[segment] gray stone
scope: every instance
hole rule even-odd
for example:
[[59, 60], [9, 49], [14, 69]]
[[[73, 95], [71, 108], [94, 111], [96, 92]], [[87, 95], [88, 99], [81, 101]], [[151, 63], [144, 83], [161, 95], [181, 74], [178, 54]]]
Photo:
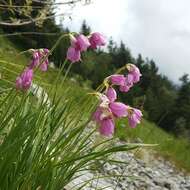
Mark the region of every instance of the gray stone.
[[[85, 190], [91, 190], [95, 189], [96, 184], [98, 189], [99, 188], [107, 187], [108, 190], [114, 190], [117, 184], [116, 190], [190, 190], [190, 176], [182, 172], [176, 171], [175, 167], [169, 162], [160, 157], [151, 159], [151, 163], [146, 163], [142, 160], [136, 158], [133, 153], [129, 152], [118, 153], [114, 154], [111, 158], [119, 161], [123, 161], [128, 162], [128, 165], [126, 166], [122, 164], [116, 165], [118, 164], [113, 164], [107, 163], [102, 167], [102, 171], [99, 171], [101, 175], [109, 175], [113, 176], [109, 179], [101, 179], [97, 182], [92, 183], [92, 186], [83, 188]], [[96, 174], [88, 171], [91, 174], [86, 176], [88, 177], [94, 178], [92, 177]], [[88, 180], [85, 178], [82, 179], [77, 179], [79, 183], [79, 181]], [[120, 146], [124, 142], [119, 142]], [[118, 175], [123, 175], [123, 177], [118, 177]], [[75, 184], [77, 183], [72, 183]], [[75, 188], [70, 188], [73, 189]]]

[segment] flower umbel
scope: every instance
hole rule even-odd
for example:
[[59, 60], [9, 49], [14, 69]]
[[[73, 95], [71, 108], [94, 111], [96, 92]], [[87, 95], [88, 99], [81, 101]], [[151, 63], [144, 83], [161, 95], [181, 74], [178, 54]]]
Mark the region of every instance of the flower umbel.
[[108, 78], [112, 85], [117, 85], [119, 86], [119, 90], [122, 92], [128, 92], [132, 86], [136, 83], [140, 81], [140, 77], [142, 76], [139, 69], [133, 64], [127, 64], [127, 66], [123, 68], [127, 68], [128, 72], [129, 73], [125, 76], [120, 74], [115, 74], [108, 77]]
[[132, 86], [140, 80], [140, 78], [141, 74], [139, 70], [136, 66], [132, 64], [128, 64], [127, 66], [120, 69], [122, 72], [123, 68], [127, 69], [129, 73], [125, 76], [121, 74], [115, 74], [110, 76], [105, 79], [103, 84], [106, 89], [104, 93], [99, 93], [98, 95], [100, 102], [97, 109], [94, 114], [93, 118], [99, 125], [99, 133], [105, 136], [112, 136], [114, 133], [115, 125], [115, 121], [117, 118], [128, 117], [128, 119], [130, 127], [134, 128], [138, 124], [139, 124], [142, 116], [142, 112], [139, 110], [135, 108], [133, 108], [121, 102], [116, 102], [117, 96], [116, 90], [112, 87], [115, 86], [119, 86], [119, 90], [122, 92], [128, 92]]
[[81, 53], [87, 51], [87, 50], [89, 47], [93, 49], [95, 49], [99, 46], [101, 46], [105, 45], [105, 38], [102, 34], [95, 32], [97, 33], [92, 33], [89, 38], [87, 37], [82, 34], [77, 34], [79, 35], [75, 36], [71, 34], [70, 35], [71, 46], [68, 48], [67, 55], [67, 59], [71, 61], [72, 63], [76, 62], [81, 61]]
[[76, 37], [72, 35], [70, 35], [71, 42], [71, 46], [68, 48], [67, 55], [67, 59], [71, 61], [72, 63], [77, 62], [81, 60], [81, 52], [86, 51], [87, 49], [90, 45], [90, 43], [87, 37], [82, 34], [81, 34], [77, 36]]
[[42, 49], [34, 50], [32, 57], [32, 60], [29, 66], [30, 69], [33, 69], [37, 67], [38, 65], [40, 68], [40, 70], [45, 72], [46, 70], [47, 72], [49, 62], [48, 59], [49, 58], [44, 58], [48, 55], [49, 51], [47, 48]]
[[133, 108], [131, 110], [130, 108], [128, 119], [130, 127], [135, 128], [138, 123], [139, 125], [142, 116], [144, 115], [142, 113], [139, 109]]
[[78, 35], [75, 39], [75, 36], [71, 41], [71, 46], [77, 50], [81, 51], [80, 52], [84, 51], [88, 50], [87, 49], [90, 45], [90, 43], [87, 37], [82, 34]]
[[94, 114], [93, 113], [93, 118], [100, 126], [99, 130], [101, 134], [105, 136], [109, 136], [113, 135], [114, 130], [115, 126], [115, 119], [118, 118], [125, 117], [129, 114], [127, 112], [128, 106], [120, 102], [115, 102], [117, 96], [116, 92], [113, 88], [109, 88], [105, 93], [107, 94], [107, 96], [104, 94], [99, 94], [99, 98], [100, 102], [98, 107]]

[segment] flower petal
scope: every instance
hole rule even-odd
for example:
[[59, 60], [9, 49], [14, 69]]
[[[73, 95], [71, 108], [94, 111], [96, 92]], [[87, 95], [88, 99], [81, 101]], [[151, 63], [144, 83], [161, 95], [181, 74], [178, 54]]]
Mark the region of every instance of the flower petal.
[[104, 46], [106, 44], [106, 40], [105, 36], [104, 36], [101, 34], [97, 32], [93, 32], [95, 33], [92, 33], [89, 39], [90, 43], [90, 47], [93, 49], [95, 49], [99, 46]]
[[114, 102], [117, 98], [117, 94], [114, 88], [111, 87], [110, 86], [106, 92], [106, 95], [110, 101], [110, 102]]
[[128, 106], [120, 102], [111, 102], [109, 106], [112, 112], [115, 116], [120, 118], [121, 117], [126, 117], [128, 115], [128, 111], [127, 110]]
[[114, 74], [116, 75], [112, 75], [109, 77], [112, 84], [117, 85], [119, 85], [124, 86], [125, 82], [125, 78], [124, 75]]
[[112, 119], [108, 118], [109, 119], [105, 119], [101, 121], [99, 129], [100, 134], [105, 135], [103, 136], [108, 136], [108, 137], [113, 135], [114, 134], [115, 124], [114, 126], [114, 121]]
[[75, 62], [76, 62], [80, 61], [80, 57], [81, 57], [80, 53], [81, 52], [72, 47], [69, 47], [67, 53], [67, 59], [74, 63]]

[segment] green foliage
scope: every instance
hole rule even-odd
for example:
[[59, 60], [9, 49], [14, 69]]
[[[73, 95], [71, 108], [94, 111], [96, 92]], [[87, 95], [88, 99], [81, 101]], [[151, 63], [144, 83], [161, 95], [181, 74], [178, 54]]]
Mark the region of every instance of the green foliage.
[[[170, 124], [168, 127], [169, 130], [173, 130], [171, 127], [172, 124], [174, 126], [174, 130], [176, 133], [176, 134], [180, 136], [181, 135], [188, 136], [189, 138], [190, 126], [190, 117], [189, 119], [190, 113], [190, 95], [189, 97], [190, 91], [190, 82], [187, 74], [185, 74], [185, 75], [180, 78], [182, 79], [180, 79], [182, 83], [181, 86], [178, 91], [174, 106], [171, 110], [167, 119], [169, 120]], [[174, 118], [172, 119], [168, 118], [170, 117]]]

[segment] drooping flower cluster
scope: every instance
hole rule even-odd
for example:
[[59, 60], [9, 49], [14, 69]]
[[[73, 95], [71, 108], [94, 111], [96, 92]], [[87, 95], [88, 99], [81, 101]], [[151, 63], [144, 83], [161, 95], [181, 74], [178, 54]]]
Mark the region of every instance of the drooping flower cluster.
[[27, 91], [30, 87], [32, 83], [33, 77], [33, 69], [37, 68], [39, 65], [40, 70], [45, 72], [46, 70], [47, 72], [49, 62], [47, 57], [49, 52], [49, 50], [45, 48], [43, 49], [36, 50], [32, 50], [33, 52], [32, 59], [30, 63], [26, 68], [21, 75], [17, 77], [16, 82], [16, 89], [24, 91]]
[[32, 57], [31, 64], [30, 62], [29, 68], [32, 69], [36, 68], [38, 65], [40, 69], [42, 71], [47, 71], [49, 62], [48, 59], [49, 58], [44, 58], [48, 55], [49, 51], [47, 48], [43, 48], [45, 49], [34, 50]]
[[90, 46], [90, 48], [95, 49], [99, 46], [104, 46], [106, 43], [106, 41], [105, 37], [101, 34], [97, 32], [93, 33], [92, 33], [89, 38]]
[[[80, 34], [76, 36], [70, 35], [71, 42], [71, 46], [68, 48], [67, 55], [67, 59], [71, 61], [72, 63], [77, 62], [81, 60], [81, 52], [85, 52], [88, 48], [95, 49], [99, 46], [104, 46], [105, 44], [105, 37], [101, 34], [97, 32], [96, 32], [91, 34], [91, 35], [87, 37], [81, 34]], [[49, 62], [48, 59], [49, 50], [45, 48], [44, 49], [32, 50], [33, 56], [32, 54], [32, 59], [29, 65], [23, 72], [20, 76], [17, 77], [16, 82], [16, 89], [21, 90], [25, 91], [29, 89], [32, 83], [33, 77], [33, 69], [38, 68], [38, 66], [41, 71], [47, 71]]]
[[83, 52], [87, 50], [88, 48], [95, 49], [99, 46], [104, 46], [106, 44], [105, 39], [105, 37], [101, 34], [97, 32], [94, 33], [93, 33], [88, 37], [87, 37], [82, 34], [77, 35], [76, 37], [72, 35], [70, 35], [71, 42], [71, 46], [68, 48], [67, 55], [67, 59], [71, 61], [72, 63], [77, 62], [81, 60], [81, 52]]
[[109, 78], [112, 84], [114, 85], [118, 85], [121, 92], [128, 92], [133, 85], [140, 81], [141, 74], [139, 70], [136, 66], [132, 64], [128, 64], [127, 67], [128, 71], [128, 75], [126, 76], [119, 74], [111, 75]]
[[117, 97], [117, 94], [113, 86], [119, 86], [119, 90], [123, 92], [128, 92], [131, 87], [140, 80], [140, 78], [141, 74], [139, 70], [136, 66], [132, 64], [128, 64], [127, 67], [128, 71], [128, 75], [126, 76], [118, 74], [112, 75], [107, 78], [108, 86], [109, 86], [106, 91], [102, 94], [98, 92], [98, 96], [100, 101], [98, 107], [93, 115], [93, 119], [99, 124], [99, 131], [102, 135], [107, 136], [111, 136], [114, 134], [115, 126], [115, 119], [124, 117], [128, 117], [129, 125], [134, 128], [138, 123], [139, 125], [142, 116], [142, 112], [141, 111], [137, 109], [116, 101]]

